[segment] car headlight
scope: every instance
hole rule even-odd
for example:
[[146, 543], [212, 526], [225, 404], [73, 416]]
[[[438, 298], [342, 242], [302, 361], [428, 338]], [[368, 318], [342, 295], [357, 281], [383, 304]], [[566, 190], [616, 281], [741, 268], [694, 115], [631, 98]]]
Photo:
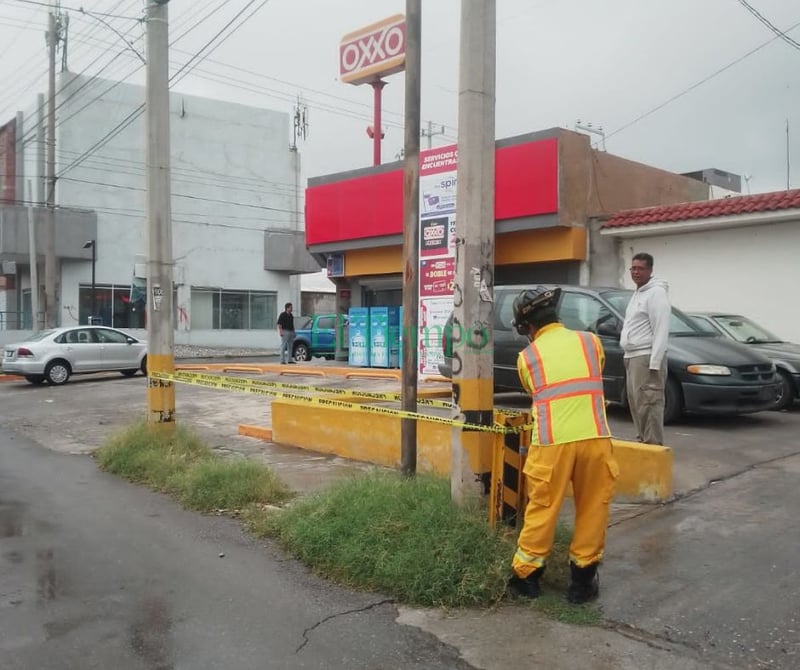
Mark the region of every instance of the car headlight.
[[732, 374], [730, 369], [728, 367], [719, 365], [712, 365], [701, 364], [697, 365], [690, 365], [686, 368], [690, 374], [704, 375], [725, 376], [729, 376]]

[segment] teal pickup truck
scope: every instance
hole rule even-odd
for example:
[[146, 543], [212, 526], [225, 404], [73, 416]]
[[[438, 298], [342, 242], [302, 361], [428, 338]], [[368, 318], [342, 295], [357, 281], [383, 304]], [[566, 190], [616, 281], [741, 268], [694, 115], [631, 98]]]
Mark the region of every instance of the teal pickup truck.
[[[293, 359], [298, 362], [309, 361], [313, 357], [324, 357], [330, 359], [334, 358], [336, 343], [336, 314], [325, 314], [309, 317], [301, 322], [301, 327], [297, 329], [293, 349]], [[347, 319], [345, 315], [345, 329], [347, 325]]]

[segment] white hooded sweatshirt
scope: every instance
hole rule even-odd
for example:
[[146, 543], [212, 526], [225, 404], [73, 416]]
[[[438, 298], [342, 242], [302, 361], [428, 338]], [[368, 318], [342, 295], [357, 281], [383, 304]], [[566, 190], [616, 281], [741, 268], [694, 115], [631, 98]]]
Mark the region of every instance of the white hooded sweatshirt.
[[635, 290], [626, 310], [625, 319], [621, 335], [621, 344], [625, 358], [650, 355], [649, 369], [656, 370], [660, 368], [666, 354], [670, 327], [671, 309], [668, 297], [668, 283], [652, 277], [648, 283]]

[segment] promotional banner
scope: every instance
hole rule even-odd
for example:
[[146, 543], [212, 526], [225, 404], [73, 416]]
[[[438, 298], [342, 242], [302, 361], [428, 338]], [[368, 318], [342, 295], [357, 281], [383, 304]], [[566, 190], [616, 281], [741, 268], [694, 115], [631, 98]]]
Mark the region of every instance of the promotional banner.
[[442, 339], [444, 327], [453, 309], [453, 284], [455, 272], [455, 236], [457, 149], [455, 145], [422, 151], [420, 157], [420, 222], [419, 307], [419, 372], [423, 374], [439, 374], [439, 364], [444, 362]]

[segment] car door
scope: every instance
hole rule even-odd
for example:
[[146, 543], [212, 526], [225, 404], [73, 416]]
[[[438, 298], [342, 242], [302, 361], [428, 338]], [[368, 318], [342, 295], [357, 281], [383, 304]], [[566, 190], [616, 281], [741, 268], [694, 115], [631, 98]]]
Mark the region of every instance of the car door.
[[598, 335], [603, 346], [606, 359], [603, 371], [603, 378], [605, 394], [608, 400], [619, 401], [624, 387], [625, 377], [623, 354], [619, 338], [621, 323], [617, 315], [604, 301], [592, 294], [567, 290], [563, 291], [558, 308], [559, 319], [569, 329], [591, 332]]
[[116, 370], [123, 369], [135, 369], [139, 367], [138, 356], [139, 351], [128, 342], [128, 338], [125, 334], [118, 331], [106, 328], [95, 328], [93, 330], [102, 346], [102, 361], [104, 369]]
[[94, 371], [102, 369], [102, 345], [97, 341], [92, 328], [77, 328], [65, 332], [62, 337], [64, 351], [74, 373]]
[[316, 326], [312, 331], [312, 349], [315, 353], [322, 354], [333, 353], [335, 349], [335, 316], [322, 316], [317, 319]]

